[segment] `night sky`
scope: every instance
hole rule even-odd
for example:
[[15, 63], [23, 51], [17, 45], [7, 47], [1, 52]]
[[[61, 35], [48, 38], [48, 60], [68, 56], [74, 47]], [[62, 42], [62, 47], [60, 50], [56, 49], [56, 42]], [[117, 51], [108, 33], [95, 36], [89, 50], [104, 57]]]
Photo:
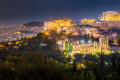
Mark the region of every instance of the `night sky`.
[[15, 27], [20, 25], [21, 24], [32, 21], [45, 21], [57, 19], [61, 19], [68, 18], [73, 20], [73, 22], [80, 21], [80, 19], [87, 18], [94, 18], [98, 20], [99, 15], [103, 12], [108, 11], [116, 11], [120, 12], [120, 0], [0, 0], [0, 27]]

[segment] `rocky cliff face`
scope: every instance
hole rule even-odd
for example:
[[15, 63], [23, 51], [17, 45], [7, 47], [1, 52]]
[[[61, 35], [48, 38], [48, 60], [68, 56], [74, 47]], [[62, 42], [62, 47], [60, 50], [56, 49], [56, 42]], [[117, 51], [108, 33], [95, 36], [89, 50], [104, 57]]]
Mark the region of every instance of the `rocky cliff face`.
[[94, 26], [98, 26], [103, 29], [116, 28], [120, 29], [120, 22], [98, 22], [94, 24]]

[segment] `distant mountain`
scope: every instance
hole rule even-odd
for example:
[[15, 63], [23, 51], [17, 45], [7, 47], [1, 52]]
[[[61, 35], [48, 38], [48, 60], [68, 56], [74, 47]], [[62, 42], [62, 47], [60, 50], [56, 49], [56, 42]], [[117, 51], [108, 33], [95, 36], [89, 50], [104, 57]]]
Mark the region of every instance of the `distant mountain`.
[[19, 32], [27, 34], [36, 33], [34, 31], [24, 30], [23, 30]]
[[29, 27], [43, 27], [44, 23], [44, 22], [32, 21], [33, 22], [29, 22], [22, 25], [22, 26]]

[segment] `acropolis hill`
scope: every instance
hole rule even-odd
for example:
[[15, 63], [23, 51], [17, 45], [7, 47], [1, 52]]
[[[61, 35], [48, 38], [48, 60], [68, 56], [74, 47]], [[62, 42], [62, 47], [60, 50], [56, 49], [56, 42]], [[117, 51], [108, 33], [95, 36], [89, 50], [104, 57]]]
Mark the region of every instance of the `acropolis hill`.
[[[55, 20], [51, 21], [45, 21], [44, 24], [43, 30], [47, 32], [49, 32], [51, 30], [56, 30], [57, 32], [66, 31], [67, 34], [72, 33], [72, 35], [82, 35], [82, 36], [86, 34], [89, 34], [91, 37], [91, 35], [97, 38], [105, 35], [101, 33], [104, 33], [103, 30], [108, 30], [111, 29], [115, 28], [120, 29], [120, 14], [119, 12], [111, 11], [106, 11], [108, 12], [103, 12], [101, 16], [100, 17], [100, 21], [96, 21], [94, 18], [90, 19], [84, 18], [86, 19], [81, 19], [81, 22], [76, 22], [78, 23], [73, 24], [72, 20], [68, 19]], [[108, 31], [112, 34], [115, 34], [115, 32]], [[101, 28], [102, 30], [100, 30]]]

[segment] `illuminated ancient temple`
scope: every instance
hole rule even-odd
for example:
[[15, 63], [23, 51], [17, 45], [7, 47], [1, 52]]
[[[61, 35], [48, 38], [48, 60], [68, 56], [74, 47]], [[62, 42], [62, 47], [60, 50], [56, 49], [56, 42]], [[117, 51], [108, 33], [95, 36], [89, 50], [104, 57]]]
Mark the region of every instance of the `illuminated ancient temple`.
[[106, 11], [108, 12], [103, 12], [100, 18], [101, 21], [120, 21], [120, 13], [119, 12], [111, 11]]
[[46, 22], [44, 22], [44, 31], [51, 30], [57, 30], [58, 31], [63, 30], [67, 28], [72, 26], [72, 20], [68, 19], [63, 19], [61, 20], [57, 20]]
[[81, 23], [94, 23], [95, 21], [95, 19], [88, 19], [84, 18], [86, 19], [81, 19]]

